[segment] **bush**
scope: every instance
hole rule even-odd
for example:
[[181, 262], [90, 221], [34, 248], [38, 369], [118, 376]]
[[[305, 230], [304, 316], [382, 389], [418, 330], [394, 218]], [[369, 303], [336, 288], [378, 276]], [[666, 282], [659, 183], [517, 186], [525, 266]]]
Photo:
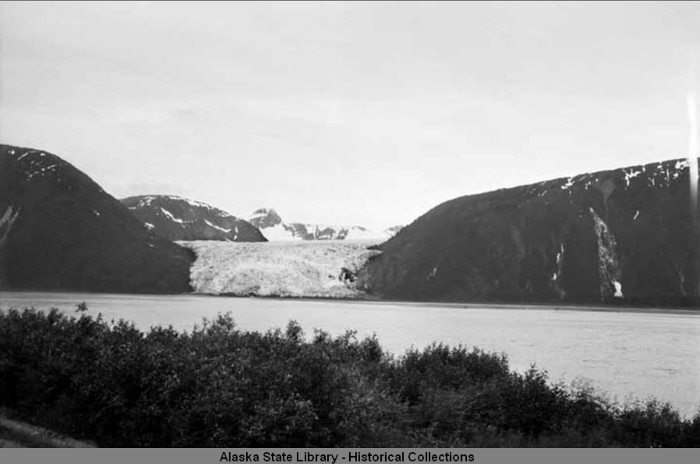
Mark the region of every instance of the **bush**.
[[572, 393], [548, 382], [546, 374], [533, 368], [524, 374], [510, 372], [506, 356], [435, 344], [421, 351], [411, 350], [396, 360], [384, 352], [375, 336], [359, 340], [353, 331], [338, 337], [317, 330], [308, 341], [297, 322], [292, 321], [285, 329], [260, 333], [240, 331], [228, 314], [203, 323], [190, 333], [178, 333], [171, 327], [156, 327], [145, 333], [123, 321], [112, 323], [88, 316], [83, 308], [79, 317], [70, 317], [55, 311], [39, 312], [32, 310], [0, 312], [0, 406], [10, 408], [22, 418], [104, 446], [125, 447], [273, 447], [336, 446], [361, 447], [456, 446], [700, 446], [700, 416], [685, 421], [668, 406], [655, 403], [639, 404], [619, 410], [585, 390]]

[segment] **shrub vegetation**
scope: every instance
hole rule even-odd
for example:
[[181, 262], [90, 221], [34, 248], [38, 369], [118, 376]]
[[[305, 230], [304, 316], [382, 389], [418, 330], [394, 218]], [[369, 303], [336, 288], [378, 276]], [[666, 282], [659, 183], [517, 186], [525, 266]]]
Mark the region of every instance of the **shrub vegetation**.
[[411, 447], [415, 446], [508, 447], [540, 446], [553, 447], [612, 446], [653, 447], [696, 447], [700, 445], [700, 415], [685, 420], [668, 405], [652, 402], [620, 408], [583, 389], [573, 392], [548, 382], [546, 374], [533, 368], [524, 374], [511, 372], [506, 357], [473, 349], [435, 344], [423, 350], [411, 350], [396, 359], [383, 351], [376, 337], [359, 340], [352, 331], [336, 338], [319, 330], [307, 339], [298, 324], [292, 321], [286, 329], [259, 333], [239, 330], [230, 316], [223, 315], [188, 332], [177, 332], [171, 327], [156, 327], [145, 333], [126, 322], [110, 323], [82, 312], [74, 318], [55, 311], [42, 312], [29, 309], [0, 312], [0, 406], [13, 410], [17, 417], [105, 447], [356, 447]]

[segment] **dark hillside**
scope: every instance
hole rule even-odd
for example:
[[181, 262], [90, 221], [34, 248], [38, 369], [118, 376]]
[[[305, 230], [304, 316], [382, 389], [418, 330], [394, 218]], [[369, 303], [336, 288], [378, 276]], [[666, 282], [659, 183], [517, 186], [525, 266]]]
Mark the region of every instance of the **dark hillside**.
[[694, 243], [689, 204], [688, 162], [679, 160], [583, 175], [463, 197], [448, 201], [431, 210], [379, 247], [384, 253], [373, 258], [364, 270], [363, 282], [374, 294], [395, 299], [453, 301], [483, 300], [500, 301], [550, 301], [680, 305], [697, 302], [693, 282], [697, 281], [693, 263]]
[[167, 240], [157, 237], [129, 213], [126, 208], [85, 174], [57, 156], [40, 150], [0, 145], [0, 289], [73, 290], [107, 292], [177, 293], [189, 291], [189, 266], [193, 259], [191, 252]]

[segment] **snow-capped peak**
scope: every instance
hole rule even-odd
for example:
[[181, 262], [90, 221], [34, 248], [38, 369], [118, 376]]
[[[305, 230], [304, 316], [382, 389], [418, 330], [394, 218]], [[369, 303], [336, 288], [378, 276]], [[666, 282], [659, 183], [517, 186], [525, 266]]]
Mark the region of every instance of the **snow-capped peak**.
[[259, 228], [268, 240], [273, 241], [304, 240], [368, 240], [383, 241], [394, 235], [398, 228], [394, 227], [381, 232], [373, 231], [361, 226], [351, 226], [311, 223], [287, 222], [283, 221], [280, 215], [273, 208], [260, 208], [251, 215], [249, 221], [254, 225]]
[[249, 222], [260, 229], [269, 228], [279, 225], [283, 222], [281, 217], [274, 209], [266, 208], [260, 208], [253, 212], [253, 213], [249, 219]]

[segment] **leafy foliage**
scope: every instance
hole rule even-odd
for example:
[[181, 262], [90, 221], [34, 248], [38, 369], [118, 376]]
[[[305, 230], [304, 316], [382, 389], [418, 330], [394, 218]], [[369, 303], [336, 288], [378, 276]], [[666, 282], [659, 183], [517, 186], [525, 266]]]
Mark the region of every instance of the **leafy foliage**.
[[619, 410], [585, 390], [572, 393], [549, 383], [545, 374], [533, 368], [524, 374], [512, 373], [504, 356], [438, 344], [394, 358], [383, 351], [376, 337], [358, 340], [354, 331], [335, 338], [319, 330], [307, 339], [298, 323], [290, 322], [286, 329], [260, 333], [240, 331], [230, 316], [222, 315], [184, 334], [169, 327], [154, 327], [146, 334], [126, 322], [108, 323], [81, 310], [79, 317], [70, 317], [55, 311], [13, 310], [0, 313], [0, 405], [12, 409], [21, 417], [79, 438], [88, 438], [103, 446], [130, 447], [244, 447], [361, 446], [365, 447], [408, 446], [700, 446], [700, 416], [685, 421], [667, 405], [651, 402]]

